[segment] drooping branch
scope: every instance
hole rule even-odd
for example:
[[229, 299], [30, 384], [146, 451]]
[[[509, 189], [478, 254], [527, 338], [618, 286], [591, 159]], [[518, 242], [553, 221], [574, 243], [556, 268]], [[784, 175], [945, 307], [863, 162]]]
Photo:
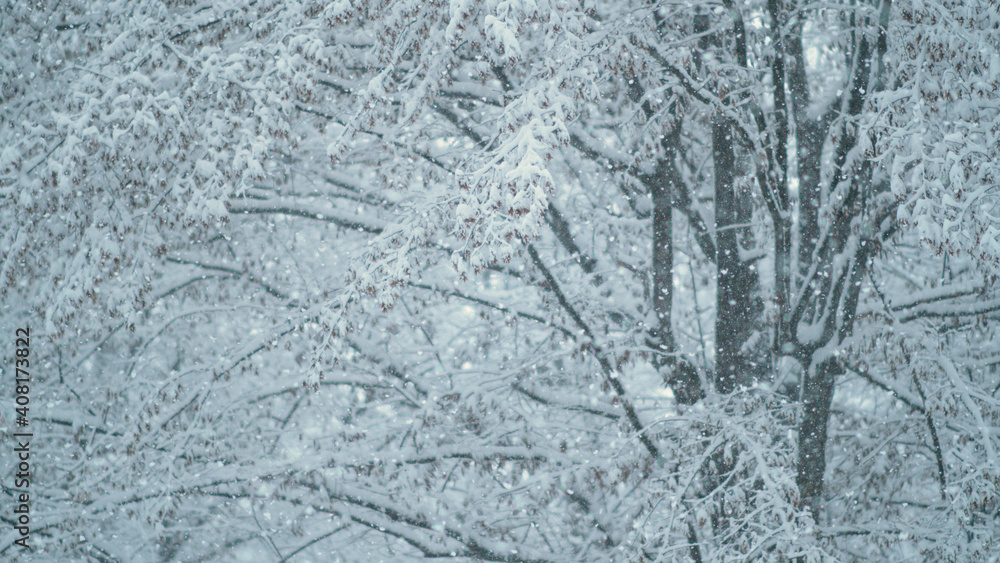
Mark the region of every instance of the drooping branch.
[[438, 529], [442, 530], [447, 537], [462, 544], [466, 549], [465, 556], [480, 560], [510, 563], [548, 563], [548, 559], [532, 558], [528, 559], [518, 556], [516, 552], [506, 554], [500, 553], [484, 545], [484, 541], [469, 533], [448, 525], [436, 526], [429, 521], [424, 515], [406, 512], [402, 507], [385, 505], [374, 500], [338, 489], [329, 491], [331, 499], [369, 510], [394, 523], [404, 524], [410, 527], [424, 530], [436, 534]]
[[1000, 311], [1000, 298], [962, 303], [939, 303], [932, 302], [917, 304], [907, 308], [907, 312], [898, 319], [902, 322], [906, 322], [921, 318], [944, 318], [989, 315]]
[[946, 500], [946, 493], [947, 485], [944, 458], [934, 420], [930, 411], [926, 407], [926, 398], [918, 381], [914, 380], [919, 395], [920, 403], [906, 392], [894, 387], [889, 383], [881, 380], [866, 370], [855, 367], [851, 370], [872, 385], [885, 391], [914, 411], [924, 416], [931, 439], [932, 450], [935, 456], [940, 492], [942, 500]]
[[[546, 221], [559, 242], [570, 254], [587, 274], [593, 273], [597, 263], [595, 259], [584, 254], [574, 240], [568, 223], [553, 202], [549, 201], [546, 216]], [[486, 150], [488, 144], [486, 139], [471, 127], [453, 111], [437, 103], [433, 103], [432, 108], [444, 117], [479, 147]], [[505, 75], [501, 75], [503, 79], [509, 83]]]
[[547, 209], [546, 220], [560, 244], [566, 249], [585, 273], [590, 274], [594, 272], [598, 261], [582, 252], [574, 240], [568, 223], [555, 205], [550, 201]]
[[531, 320], [559, 331], [570, 338], [576, 340], [577, 334], [564, 327], [554, 324], [552, 321], [533, 314], [515, 310], [503, 305], [477, 297], [465, 294], [456, 290], [444, 289], [438, 288], [425, 284], [410, 282], [410, 286], [457, 298], [487, 307], [491, 309], [514, 315]]
[[628, 399], [624, 387], [619, 379], [606, 354], [597, 343], [594, 333], [566, 297], [555, 277], [544, 263], [533, 245], [529, 244], [527, 248], [532, 261], [542, 274], [547, 283], [547, 289], [553, 293], [560, 305], [587, 337], [587, 347], [598, 361], [603, 373], [605, 380], [618, 396], [627, 418], [633, 429], [637, 434], [640, 441], [652, 457], [656, 459], [660, 457], [660, 453], [646, 432], [646, 427], [642, 424], [634, 407]]
[[566, 403], [559, 399], [552, 397], [545, 396], [539, 391], [535, 389], [529, 389], [520, 383], [515, 383], [513, 389], [524, 396], [544, 406], [566, 410], [583, 412], [612, 420], [616, 420], [620, 418], [619, 414], [608, 410], [604, 410], [591, 406], [570, 403]]
[[[256, 276], [252, 274], [238, 269], [223, 265], [215, 264], [209, 264], [201, 261], [188, 259], [177, 257], [166, 257], [164, 260], [171, 263], [195, 266], [206, 270], [222, 272], [235, 277], [241, 277], [246, 276], [249, 281], [260, 286], [269, 294], [278, 299], [283, 301], [289, 299], [286, 293], [261, 280]], [[184, 285], [174, 287], [158, 294], [158, 298], [164, 297], [179, 290], [193, 281], [197, 281], [204, 278], [199, 277], [182, 284]]]
[[363, 232], [371, 234], [381, 234], [384, 227], [350, 219], [340, 216], [340, 211], [332, 206], [325, 206], [318, 203], [306, 203], [290, 198], [276, 198], [272, 200], [261, 201], [257, 200], [232, 199], [227, 202], [227, 210], [233, 214], [273, 214], [295, 216], [331, 223], [345, 229]]

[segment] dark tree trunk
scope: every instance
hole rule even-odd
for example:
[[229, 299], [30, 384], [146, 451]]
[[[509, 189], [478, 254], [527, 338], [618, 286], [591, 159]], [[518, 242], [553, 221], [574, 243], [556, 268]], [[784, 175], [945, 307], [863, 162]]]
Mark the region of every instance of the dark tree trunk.
[[[652, 304], [656, 316], [661, 350], [669, 354], [674, 353], [674, 346], [671, 327], [673, 284], [673, 262], [671, 185], [669, 181], [653, 183], [652, 198], [653, 205], [652, 294]], [[658, 175], [669, 175], [669, 163], [657, 171]]]
[[795, 126], [795, 137], [797, 148], [797, 172], [799, 184], [798, 271], [801, 277], [806, 276], [813, 263], [813, 253], [820, 237], [819, 210], [822, 197], [820, 177], [822, 150], [830, 120], [828, 114], [811, 119], [807, 113], [810, 100], [801, 33], [803, 28], [799, 21], [793, 28], [792, 33], [785, 38], [785, 51], [788, 62], [787, 74], [792, 114]]
[[799, 449], [797, 475], [797, 483], [803, 504], [811, 509], [814, 519], [818, 517], [820, 495], [822, 491], [825, 468], [825, 449], [829, 416], [835, 381], [839, 367], [835, 359], [831, 357], [817, 365], [814, 371], [806, 375], [802, 392], [803, 413], [799, 429]]
[[[816, 359], [815, 352], [831, 343], [841, 344], [852, 332], [863, 280], [874, 252], [874, 245], [863, 239], [855, 250], [849, 246], [853, 220], [869, 213], [873, 186], [871, 161], [863, 160], [860, 164], [848, 162], [848, 155], [857, 145], [857, 127], [849, 118], [860, 114], [868, 94], [873, 54], [867, 37], [857, 37], [853, 51], [855, 64], [850, 76], [846, 107], [847, 118], [839, 127], [839, 141], [834, 156], [835, 173], [830, 190], [838, 190], [838, 201], [831, 225], [819, 242], [820, 231], [816, 217], [820, 195], [818, 179], [805, 184], [800, 209], [803, 222], [800, 229], [800, 273], [808, 274], [814, 256], [820, 261], [811, 277], [805, 279], [814, 289], [803, 294], [809, 296], [792, 318], [796, 324], [804, 318], [802, 311], [811, 299], [812, 321], [824, 320], [822, 336], [800, 352], [799, 361], [807, 368], [802, 391], [802, 418], [799, 425], [799, 455], [797, 477], [802, 502], [812, 510], [814, 518], [818, 518], [825, 470], [825, 449], [831, 404], [837, 377], [844, 372], [835, 355]], [[804, 71], [792, 73], [791, 93], [794, 103], [803, 106], [796, 109], [800, 131], [800, 175], [808, 175], [810, 181], [818, 170], [818, 161], [826, 126], [819, 122], [811, 124], [804, 118], [804, 106], [807, 100], [804, 89], [805, 79]], [[868, 220], [879, 226], [892, 210], [882, 210]], [[801, 39], [789, 48], [792, 58], [801, 58]], [[847, 267], [837, 270], [834, 264], [847, 260]], [[885, 50], [879, 45], [879, 58]]]
[[677, 401], [683, 404], [694, 404], [705, 396], [697, 371], [689, 362], [676, 356], [676, 349], [673, 337], [671, 319], [673, 292], [673, 229], [672, 214], [675, 197], [679, 190], [680, 174], [676, 164], [680, 139], [681, 121], [676, 121], [661, 141], [663, 154], [652, 177], [646, 180], [653, 201], [652, 302], [657, 324], [651, 335], [651, 344], [661, 353], [655, 364], [663, 371], [666, 383], [672, 390]]
[[719, 393], [730, 393], [741, 383], [748, 383], [761, 374], [764, 362], [756, 346], [746, 350], [745, 345], [758, 326], [763, 307], [759, 292], [759, 278], [752, 259], [744, 260], [740, 250], [753, 243], [748, 223], [751, 218], [750, 194], [737, 191], [735, 183], [736, 169], [736, 156], [733, 145], [733, 137], [730, 124], [718, 113], [712, 121], [713, 134], [712, 139], [715, 173], [715, 205], [717, 285], [716, 352], [715, 387]]

